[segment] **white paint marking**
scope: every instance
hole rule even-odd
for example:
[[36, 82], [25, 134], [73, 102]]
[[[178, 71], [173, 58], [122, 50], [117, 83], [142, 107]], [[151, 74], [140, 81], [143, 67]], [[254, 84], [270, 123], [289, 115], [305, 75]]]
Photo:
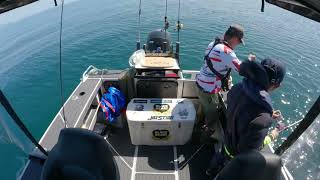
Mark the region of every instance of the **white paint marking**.
[[177, 147], [175, 146], [173, 147], [174, 155], [174, 164], [175, 172], [174, 170], [175, 180], [179, 180], [179, 170], [178, 166], [177, 151]]
[[138, 149], [139, 146], [135, 146], [134, 158], [133, 159], [133, 164], [131, 176], [131, 180], [135, 180], [136, 168], [137, 161], [138, 151], [139, 147]]
[[119, 157], [126, 165], [126, 166], [132, 170], [132, 166], [131, 168], [130, 166], [124, 159], [116, 150], [106, 138], [105, 136], [104, 138], [108, 144], [110, 146], [108, 147], [112, 147], [111, 148]]
[[175, 175], [175, 172], [170, 172], [172, 173], [167, 172], [169, 173], [154, 172], [136, 172], [136, 174], [141, 174], [156, 175]]
[[75, 126], [76, 128], [78, 124], [83, 113], [88, 105], [88, 102], [89, 104], [91, 97], [92, 99], [92, 95], [96, 93], [96, 89], [98, 86], [99, 84], [100, 86], [101, 79], [99, 79], [99, 80], [94, 89], [94, 90], [89, 97], [87, 102], [86, 103], [79, 116], [75, 124]]
[[204, 146], [204, 144], [203, 144], [199, 147], [201, 148], [196, 149], [198, 150], [192, 154], [192, 156], [180, 167], [184, 167], [187, 163], [189, 163], [190, 160], [201, 150]]
[[[286, 180], [289, 179], [289, 180], [293, 180], [294, 179], [291, 174], [286, 167], [287, 166], [281, 165], [282, 166], [281, 169], [282, 174]], [[274, 150], [272, 146], [270, 145], [272, 144], [268, 144], [268, 147], [273, 154], [274, 152]]]

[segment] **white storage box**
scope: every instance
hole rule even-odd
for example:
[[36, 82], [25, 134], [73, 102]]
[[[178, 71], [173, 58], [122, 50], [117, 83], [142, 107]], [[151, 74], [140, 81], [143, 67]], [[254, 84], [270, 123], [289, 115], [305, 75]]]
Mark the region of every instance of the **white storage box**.
[[196, 112], [193, 104], [191, 100], [185, 99], [172, 99], [150, 98], [136, 98], [131, 100], [127, 107], [126, 113], [127, 117], [131, 140], [133, 145], [182, 145], [186, 143], [191, 137], [195, 120]]

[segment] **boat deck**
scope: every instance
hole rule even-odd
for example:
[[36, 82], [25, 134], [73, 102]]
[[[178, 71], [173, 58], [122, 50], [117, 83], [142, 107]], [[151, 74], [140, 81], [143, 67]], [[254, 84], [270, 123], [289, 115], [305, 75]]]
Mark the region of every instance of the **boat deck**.
[[187, 180], [193, 180], [200, 179], [202, 180], [211, 179], [205, 175], [205, 171], [212, 155], [214, 149], [213, 145], [198, 145], [188, 144], [180, 146], [136, 146], [131, 144], [129, 133], [128, 129], [124, 128], [107, 138], [105, 138], [112, 150], [119, 169], [120, 180], [176, 180], [180, 179]]
[[[88, 79], [87, 81], [81, 82], [66, 102], [64, 106], [64, 114], [67, 121], [67, 127], [80, 127], [91, 104], [101, 86], [101, 79]], [[49, 150], [56, 144], [60, 131], [65, 127], [63, 117], [63, 113], [61, 108], [50, 125], [40, 141], [40, 144], [45, 148]]]
[[[123, 128], [115, 128], [112, 134], [105, 139], [111, 149], [119, 170], [120, 180], [206, 180], [213, 179], [206, 176], [205, 171], [213, 154], [215, 144], [193, 144], [189, 143], [185, 145], [173, 146], [138, 146], [132, 145], [128, 128], [125, 123]], [[119, 84], [124, 90], [129, 81], [125, 79], [120, 82], [126, 71], [110, 71], [109, 73], [88, 78], [80, 83], [65, 103], [64, 108], [68, 127], [82, 127], [83, 124], [90, 124], [87, 128], [91, 130], [98, 120], [98, 106], [99, 98], [97, 93], [105, 81], [112, 83]], [[41, 139], [40, 144], [45, 148], [50, 151], [52, 147], [56, 144], [60, 131], [65, 127], [61, 108]], [[177, 80], [180, 84], [180, 88], [178, 88], [178, 96], [191, 99], [194, 103], [196, 108], [198, 108], [194, 79], [196, 71], [190, 71], [192, 80], [184, 79]], [[40, 179], [40, 177], [44, 161], [36, 158], [30, 158], [26, 166], [19, 179], [23, 180]], [[283, 166], [281, 179], [294, 179], [288, 178], [284, 174], [289, 174]], [[226, 95], [223, 93], [222, 101], [226, 101]], [[216, 139], [222, 138], [217, 136]]]

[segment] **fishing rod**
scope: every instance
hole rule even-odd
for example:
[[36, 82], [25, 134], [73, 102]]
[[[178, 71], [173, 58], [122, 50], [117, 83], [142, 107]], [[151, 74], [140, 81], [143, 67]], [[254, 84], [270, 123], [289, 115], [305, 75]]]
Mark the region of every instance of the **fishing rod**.
[[139, 50], [141, 45], [139, 44], [141, 44], [140, 39], [140, 33], [141, 19], [141, 0], [139, 2], [138, 20], [138, 38], [136, 44], [137, 42], [136, 46], [136, 50]]
[[292, 127], [301, 122], [303, 119], [299, 120], [289, 125], [284, 127], [285, 128], [278, 132], [280, 133], [290, 128], [291, 127]]
[[[167, 30], [169, 27], [169, 22], [167, 18], [167, 9], [168, 3], [167, 5], [167, 0], [166, 0], [165, 9], [164, 25], [165, 37], [166, 40], [167, 38]], [[163, 45], [164, 45], [163, 49], [166, 50], [167, 48], [167, 44], [168, 46], [167, 42], [164, 42]]]
[[[164, 27], [165, 33], [166, 31], [169, 27], [169, 22], [167, 18], [167, 0], [166, 0], [165, 11], [164, 23]], [[166, 32], [165, 35], [166, 37]]]
[[180, 42], [180, 30], [182, 27], [182, 25], [180, 21], [180, 15], [181, 5], [180, 7], [181, 1], [179, 0], [178, 9], [178, 19], [177, 24], [178, 38], [178, 42]]
[[181, 4], [180, 0], [179, 0], [178, 9], [178, 19], [176, 27], [177, 32], [178, 30], [178, 35], [176, 45], [176, 58], [178, 61], [178, 64], [180, 64], [179, 62], [180, 62], [179, 58], [180, 48], [180, 30], [182, 27], [182, 25], [180, 21], [180, 11], [181, 7], [180, 4]]
[[[298, 139], [305, 131], [316, 119], [318, 116], [320, 112], [320, 95], [308, 112], [303, 119], [304, 120], [301, 120], [299, 124], [295, 129], [281, 145], [275, 150], [275, 154], [280, 155], [281, 155]], [[289, 126], [291, 127], [294, 125], [292, 124]], [[298, 120], [297, 122], [299, 122]]]

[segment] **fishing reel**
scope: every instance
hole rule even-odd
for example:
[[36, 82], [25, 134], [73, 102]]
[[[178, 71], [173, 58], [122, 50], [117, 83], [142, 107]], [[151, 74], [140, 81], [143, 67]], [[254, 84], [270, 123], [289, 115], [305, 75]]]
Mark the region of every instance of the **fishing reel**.
[[168, 20], [167, 21], [167, 16], [165, 16], [164, 21], [165, 19], [164, 26], [164, 30], [167, 30], [168, 29], [170, 24]]
[[179, 22], [176, 24], [176, 28], [173, 30], [177, 31], [181, 30], [183, 28], [183, 24]]

